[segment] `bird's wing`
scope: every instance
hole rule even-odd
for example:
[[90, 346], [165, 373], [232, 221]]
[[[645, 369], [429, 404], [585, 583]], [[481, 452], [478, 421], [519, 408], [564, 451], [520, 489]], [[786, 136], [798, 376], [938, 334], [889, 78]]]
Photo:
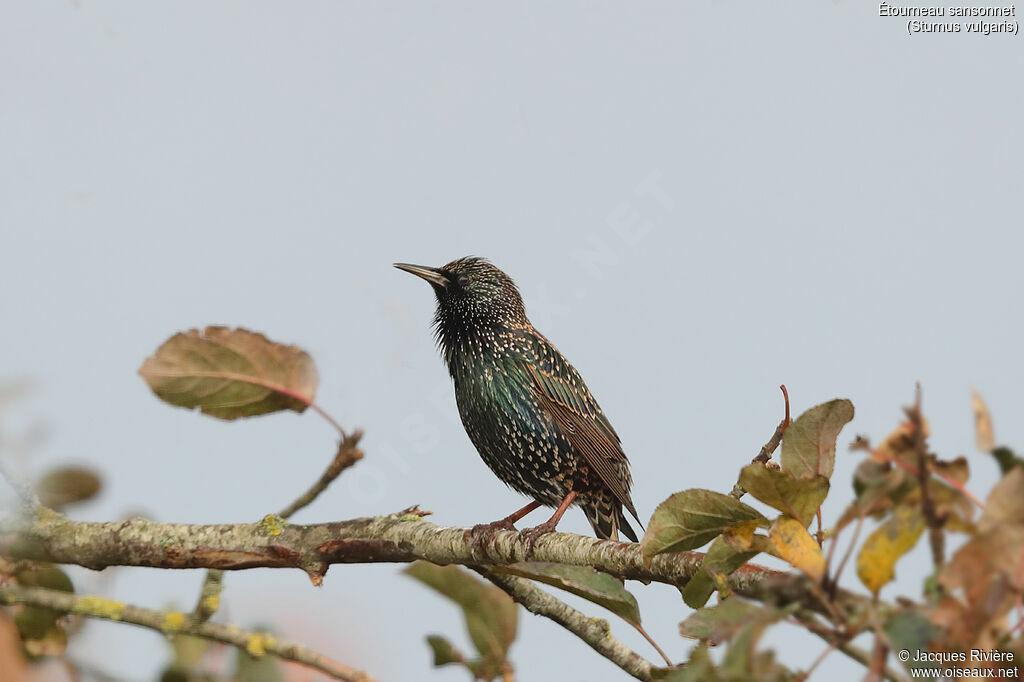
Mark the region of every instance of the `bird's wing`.
[[575, 369], [545, 338], [527, 339], [527, 355], [523, 364], [541, 408], [548, 412], [575, 450], [582, 455], [585, 461], [619, 502], [640, 522], [629, 493], [628, 462], [617, 434]]

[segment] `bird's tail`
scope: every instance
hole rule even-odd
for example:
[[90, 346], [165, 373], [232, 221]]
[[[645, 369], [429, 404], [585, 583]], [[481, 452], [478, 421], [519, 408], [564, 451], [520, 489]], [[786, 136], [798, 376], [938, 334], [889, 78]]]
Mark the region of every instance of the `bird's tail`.
[[604, 539], [617, 540], [619, 531], [634, 542], [637, 542], [637, 536], [625, 518], [621, 504], [617, 500], [596, 498], [581, 505], [598, 538]]

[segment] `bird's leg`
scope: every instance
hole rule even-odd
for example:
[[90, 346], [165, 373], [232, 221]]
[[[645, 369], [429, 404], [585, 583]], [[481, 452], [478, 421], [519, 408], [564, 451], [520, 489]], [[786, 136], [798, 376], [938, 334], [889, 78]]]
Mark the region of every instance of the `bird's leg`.
[[476, 556], [490, 533], [496, 530], [516, 530], [513, 524], [543, 504], [535, 500], [500, 520], [485, 524], [477, 524], [467, 532], [467, 539], [471, 539], [471, 553]]
[[525, 546], [525, 558], [528, 559], [532, 553], [534, 543], [541, 536], [555, 531], [557, 524], [577, 496], [576, 491], [570, 491], [565, 497], [553, 514], [549, 520], [535, 527], [521, 531], [520, 535], [523, 539]]

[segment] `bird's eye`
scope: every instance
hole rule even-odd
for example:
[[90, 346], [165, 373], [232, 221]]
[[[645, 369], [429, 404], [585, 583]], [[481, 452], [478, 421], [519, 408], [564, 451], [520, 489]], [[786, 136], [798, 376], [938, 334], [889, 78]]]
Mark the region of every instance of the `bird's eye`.
[[457, 284], [460, 286], [465, 286], [469, 281], [469, 277], [464, 274], [460, 274], [457, 278]]

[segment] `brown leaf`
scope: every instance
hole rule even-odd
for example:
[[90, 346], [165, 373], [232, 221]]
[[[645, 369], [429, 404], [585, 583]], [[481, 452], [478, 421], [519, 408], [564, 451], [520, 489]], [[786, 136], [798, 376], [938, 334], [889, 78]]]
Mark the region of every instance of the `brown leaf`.
[[287, 409], [302, 413], [313, 400], [319, 382], [311, 356], [299, 348], [272, 342], [262, 335], [245, 330], [210, 326], [201, 331], [194, 329], [174, 335], [143, 363], [139, 372], [159, 398], [174, 405], [190, 408], [200, 408], [204, 414], [227, 420], [270, 413]]
[[63, 466], [50, 471], [43, 476], [35, 485], [35, 489], [43, 505], [53, 508], [57, 508], [70, 504], [87, 500], [93, 497], [99, 492], [101, 485], [100, 477], [92, 470], [84, 467], [74, 466]]
[[976, 444], [978, 449], [983, 452], [992, 452], [996, 447], [991, 417], [988, 407], [979, 393], [975, 390], [971, 388], [972, 402], [972, 407], [974, 414], [975, 422]]

